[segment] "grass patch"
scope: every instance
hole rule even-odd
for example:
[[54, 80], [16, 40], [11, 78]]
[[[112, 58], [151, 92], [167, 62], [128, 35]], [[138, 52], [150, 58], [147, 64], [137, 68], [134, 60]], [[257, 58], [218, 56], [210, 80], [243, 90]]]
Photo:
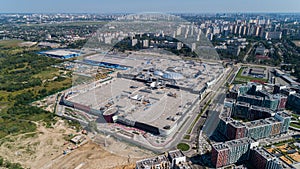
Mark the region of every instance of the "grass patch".
[[57, 25], [72, 26], [77, 26], [92, 25], [104, 25], [108, 22], [104, 22], [100, 21], [102, 22], [92, 21], [83, 21], [81, 22], [71, 22], [59, 24]]
[[4, 159], [5, 158], [0, 157], [0, 168], [15, 169], [23, 169], [23, 167], [18, 163], [13, 163], [9, 161]]
[[194, 120], [192, 124], [189, 128], [187, 132], [187, 134], [191, 134], [193, 128], [196, 123], [201, 117], [202, 115], [205, 111], [211, 102], [211, 100], [209, 100], [201, 111], [197, 116], [195, 120]]
[[80, 131], [82, 128], [81, 124], [77, 121], [70, 120], [66, 120], [69, 127], [76, 129], [78, 131]]
[[288, 140], [281, 141], [272, 145], [274, 145], [274, 146], [278, 147], [284, 145], [288, 143], [292, 143], [295, 142], [295, 139], [290, 139]]
[[257, 78], [249, 76], [243, 76], [242, 74], [243, 70], [247, 67], [241, 67], [238, 72], [235, 78], [233, 83], [235, 84], [244, 83], [250, 82], [253, 81], [258, 81], [266, 83], [269, 80], [262, 78]]
[[186, 135], [185, 134], [184, 139], [189, 140], [190, 139], [190, 135]]
[[31, 138], [37, 136], [37, 133], [35, 132], [33, 133], [28, 133], [23, 135], [22, 138], [23, 139]]
[[23, 42], [22, 40], [18, 40], [14, 39], [15, 40], [1, 40], [0, 43], [0, 47], [5, 48], [9, 48], [18, 47], [19, 44]]
[[297, 119], [299, 116], [299, 115], [293, 113], [292, 116]]
[[291, 121], [290, 126], [300, 129], [300, 123], [296, 123], [292, 122]]
[[184, 143], [180, 143], [177, 145], [177, 149], [178, 149], [182, 151], [187, 151], [191, 148], [190, 147], [188, 144]]
[[[33, 122], [38, 122], [42, 121], [47, 128], [57, 121], [53, 118], [56, 116], [52, 113], [30, 105], [34, 101], [41, 99], [71, 86], [72, 79], [60, 77], [55, 80], [43, 82], [45, 80], [54, 76], [59, 75], [59, 69], [51, 67], [54, 65], [62, 61], [45, 57], [41, 57], [34, 52], [22, 52], [22, 54], [12, 54], [11, 51], [18, 50], [23, 50], [23, 48], [17, 47], [5, 49], [0, 47], [0, 54], [1, 58], [0, 62], [1, 66], [0, 71], [0, 101], [6, 104], [0, 107], [1, 108], [0, 119], [0, 139], [8, 135], [32, 132], [36, 131], [36, 124]], [[1, 40], [2, 45], [12, 46], [17, 43], [16, 41], [6, 42], [6, 44]]]

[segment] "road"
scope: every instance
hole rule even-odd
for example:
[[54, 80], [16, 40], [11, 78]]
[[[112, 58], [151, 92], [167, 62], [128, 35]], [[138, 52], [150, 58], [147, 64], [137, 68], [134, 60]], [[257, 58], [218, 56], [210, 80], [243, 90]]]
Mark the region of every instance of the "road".
[[271, 136], [271, 138], [267, 138], [260, 140], [260, 144], [263, 145], [269, 145], [283, 141], [288, 140], [294, 138], [292, 137], [300, 134], [300, 132], [296, 131], [290, 131], [287, 133], [275, 136]]
[[[210, 105], [207, 110], [204, 110], [204, 112], [201, 117], [194, 126], [190, 135], [190, 140], [186, 141], [185, 142], [191, 145], [195, 144], [195, 142], [198, 146], [202, 144], [199, 140], [201, 141], [202, 134], [199, 134], [203, 132], [210, 134], [214, 131], [218, 124], [219, 117], [218, 119], [219, 114], [222, 110], [224, 100], [226, 96], [226, 92], [227, 88], [223, 86], [227, 82], [229, 82], [233, 80], [237, 70], [238, 70], [238, 67], [234, 66], [233, 68], [227, 69], [223, 76], [217, 81], [215, 85], [211, 87], [211, 91], [207, 96], [206, 98], [201, 101], [199, 106], [201, 110], [201, 108], [205, 108], [205, 105], [210, 101]], [[197, 150], [191, 149], [189, 151], [185, 153], [186, 155], [191, 156], [192, 156], [198, 153]], [[208, 112], [208, 116], [206, 116], [206, 112]], [[210, 111], [209, 109], [213, 110], [215, 111]]]
[[[222, 78], [219, 82], [218, 84], [215, 88], [214, 94], [212, 98], [212, 107], [211, 105], [210, 110], [208, 113], [208, 117], [203, 127], [203, 131], [208, 137], [211, 136], [218, 124], [219, 120], [219, 115], [222, 110], [223, 106], [224, 100], [226, 96], [227, 87], [226, 87], [223, 85], [227, 82], [229, 83], [234, 79], [237, 69], [238, 71], [238, 67], [234, 66], [231, 70], [230, 74], [225, 74], [227, 75], [226, 78]], [[228, 79], [227, 77], [228, 75]]]
[[243, 60], [245, 63], [247, 59], [253, 48], [258, 42], [254, 42], [256, 43], [252, 43], [250, 48], [243, 59]]

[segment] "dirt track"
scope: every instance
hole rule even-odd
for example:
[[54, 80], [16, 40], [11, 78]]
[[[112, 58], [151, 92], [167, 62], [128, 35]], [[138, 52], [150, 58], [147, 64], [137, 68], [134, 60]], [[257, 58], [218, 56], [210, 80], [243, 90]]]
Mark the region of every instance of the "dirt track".
[[[12, 162], [19, 162], [24, 168], [40, 169], [44, 168], [55, 169], [83, 169], [87, 168], [92, 169], [128, 169], [135, 168], [135, 162], [139, 158], [131, 158], [131, 152], [143, 152], [134, 147], [125, 146], [127, 151], [119, 152], [116, 155], [105, 150], [100, 146], [88, 140], [88, 143], [66, 155], [63, 155], [63, 150], [67, 150], [67, 147], [74, 146], [72, 143], [65, 144], [66, 142], [64, 138], [67, 135], [71, 133], [76, 134], [74, 130], [67, 128], [64, 122], [60, 119], [54, 127], [50, 129], [43, 126], [39, 125], [36, 133], [18, 135], [9, 137], [11, 141], [7, 141], [0, 146], [0, 155]], [[141, 159], [151, 155], [151, 153], [145, 153], [140, 156]], [[135, 154], [134, 157], [140, 157]]]

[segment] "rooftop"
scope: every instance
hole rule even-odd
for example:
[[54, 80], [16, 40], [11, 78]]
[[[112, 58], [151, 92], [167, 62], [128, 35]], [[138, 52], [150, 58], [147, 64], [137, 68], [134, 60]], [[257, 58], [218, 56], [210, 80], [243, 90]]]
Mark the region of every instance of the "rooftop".
[[254, 110], [259, 110], [260, 111], [272, 113], [273, 111], [267, 108], [253, 105], [251, 105], [251, 109]]
[[265, 120], [271, 123], [280, 123], [280, 120], [274, 117], [268, 117], [270, 118], [266, 118]]
[[268, 160], [268, 161], [273, 159], [277, 157], [274, 157], [273, 155], [263, 148], [257, 148], [253, 150], [257, 152], [267, 160]]
[[149, 166], [149, 168], [153, 166], [160, 165], [162, 163], [169, 162], [166, 156], [164, 155], [159, 155], [159, 156], [151, 158], [141, 160], [136, 162], [136, 168], [141, 169], [148, 168]]
[[258, 127], [264, 125], [268, 125], [269, 124], [266, 120], [262, 119], [258, 119], [260, 120], [250, 121], [252, 122], [247, 122], [245, 123], [246, 127], [250, 127], [248, 128], [254, 127]]
[[229, 147], [234, 146], [242, 145], [254, 143], [252, 142], [254, 141], [249, 138], [245, 137], [245, 138], [236, 139], [236, 140], [227, 141], [226, 143], [227, 143]]
[[277, 112], [276, 114], [282, 117], [291, 117], [289, 114], [283, 111], [279, 111], [281, 112]]
[[[216, 78], [218, 74], [222, 72], [222, 66], [215, 64], [188, 61], [155, 57], [131, 55], [127, 56], [104, 56], [96, 54], [86, 59], [95, 59], [99, 61], [114, 64], [118, 64], [126, 67], [129, 69], [119, 70], [110, 76], [114, 78], [103, 83], [97, 82], [86, 85], [73, 94], [68, 96], [67, 100], [85, 106], [98, 110], [104, 110], [106, 115], [114, 114], [117, 110], [116, 119], [122, 119], [131, 121], [130, 125], [135, 122], [139, 122], [170, 131], [175, 126], [180, 118], [186, 115], [190, 108], [198, 98], [201, 90], [206, 87], [208, 82], [210, 82]], [[167, 72], [169, 76], [163, 76]]]
[[228, 145], [225, 143], [218, 143], [211, 145], [217, 150], [224, 150], [229, 149]]
[[237, 100], [236, 105], [241, 106], [251, 107], [250, 106], [250, 104], [245, 102], [239, 101], [238, 102]]
[[173, 150], [175, 151], [170, 151], [168, 152], [170, 157], [173, 158], [177, 158], [186, 156], [181, 152], [183, 151], [177, 150]]
[[235, 120], [235, 121], [230, 122], [231, 125], [237, 127], [241, 128], [239, 127], [245, 127], [245, 125], [244, 124], [240, 122]]
[[56, 50], [52, 50], [40, 52], [41, 54], [52, 55], [59, 56], [63, 57], [64, 56], [76, 54], [77, 56], [79, 53], [79, 52], [71, 50], [65, 49], [54, 49]]

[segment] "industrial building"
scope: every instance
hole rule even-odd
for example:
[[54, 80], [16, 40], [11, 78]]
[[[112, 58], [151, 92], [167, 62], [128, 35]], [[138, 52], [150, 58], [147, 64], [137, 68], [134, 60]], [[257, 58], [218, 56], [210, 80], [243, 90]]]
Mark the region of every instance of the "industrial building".
[[68, 49], [56, 49], [52, 50], [39, 52], [39, 54], [54, 58], [65, 59], [69, 59], [71, 58], [80, 56], [80, 51]]
[[118, 123], [127, 126], [136, 128], [156, 135], [167, 136], [176, 130], [182, 123], [186, 119], [187, 115], [193, 107], [202, 97], [206, 91], [216, 80], [223, 71], [222, 65], [213, 63], [204, 63], [193, 61], [186, 61], [181, 59], [153, 57], [148, 56], [130, 55], [125, 57], [117, 56], [103, 56], [96, 54], [95, 56], [91, 56], [83, 60], [84, 63], [92, 66], [96, 66], [113, 69], [117, 71], [113, 78], [102, 83], [97, 82], [97, 86], [91, 86], [89, 90], [84, 89], [75, 94], [71, 93], [66, 93], [61, 100], [61, 104], [78, 109], [90, 114], [98, 116], [99, 127], [103, 123]]

